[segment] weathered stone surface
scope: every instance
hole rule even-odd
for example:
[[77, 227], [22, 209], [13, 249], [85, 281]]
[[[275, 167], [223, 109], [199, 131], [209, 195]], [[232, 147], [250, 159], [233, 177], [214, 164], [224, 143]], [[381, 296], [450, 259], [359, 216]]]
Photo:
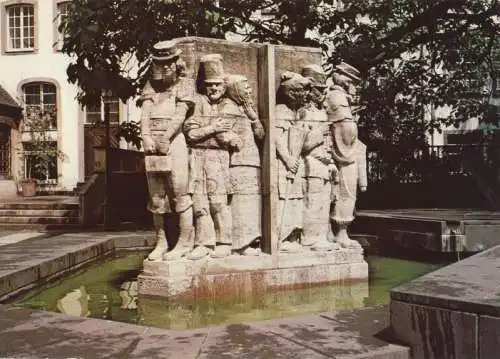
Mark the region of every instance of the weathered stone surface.
[[495, 359], [499, 357], [500, 339], [500, 318], [487, 316], [480, 316], [479, 319], [478, 344], [479, 353], [478, 358], [483, 359]]
[[397, 339], [412, 347], [413, 359], [480, 359], [477, 355], [477, 344], [476, 340], [478, 332], [477, 316], [475, 314], [436, 308], [435, 307], [418, 305], [392, 300], [390, 304], [391, 320], [391, 326]]
[[498, 266], [500, 255], [500, 245], [488, 250], [430, 273], [393, 289], [391, 293], [391, 299], [406, 302], [466, 312], [500, 317], [500, 308], [498, 283], [500, 282], [500, 273]]
[[381, 245], [393, 246], [437, 252], [453, 252], [470, 251], [474, 252], [490, 248], [500, 243], [500, 213], [492, 211], [459, 209], [393, 209], [389, 210], [361, 210], [357, 212], [357, 217], [353, 224], [353, 230], [358, 233], [377, 234], [382, 241]]
[[366, 309], [344, 313], [328, 313], [322, 316], [311, 316], [261, 322], [191, 330], [165, 330], [103, 320], [74, 317], [58, 314], [0, 305], [0, 352], [2, 356], [17, 358], [108, 358], [222, 359], [229, 358], [256, 359], [296, 358], [379, 359], [409, 359], [409, 348], [387, 343], [374, 337], [386, 324], [384, 307]]
[[68, 273], [77, 269], [86, 264], [110, 255], [117, 249], [122, 250], [130, 248], [151, 248], [151, 232], [123, 233], [118, 232], [105, 234], [104, 233], [77, 233], [57, 235], [48, 235], [24, 240], [2, 246], [2, 255], [0, 259], [0, 300], [4, 300], [20, 292], [41, 286]]
[[324, 253], [307, 252], [291, 254], [283, 254], [278, 256], [264, 255], [252, 257], [234, 255], [221, 259], [206, 258], [201, 260], [193, 261], [182, 259], [170, 262], [156, 261], [144, 261], [144, 271], [139, 277], [139, 292], [144, 295], [172, 297], [177, 296], [211, 297], [221, 295], [233, 295], [243, 293], [256, 293], [276, 289], [297, 287], [329, 283], [345, 280], [365, 280], [368, 267], [360, 251], [353, 250]]
[[499, 356], [491, 350], [498, 345], [498, 332], [500, 328], [500, 293], [499, 289], [500, 275], [498, 268], [500, 253], [500, 246], [498, 246], [443, 268], [395, 288], [391, 292], [391, 325], [397, 337], [412, 347], [416, 359], [421, 358], [493, 358]]

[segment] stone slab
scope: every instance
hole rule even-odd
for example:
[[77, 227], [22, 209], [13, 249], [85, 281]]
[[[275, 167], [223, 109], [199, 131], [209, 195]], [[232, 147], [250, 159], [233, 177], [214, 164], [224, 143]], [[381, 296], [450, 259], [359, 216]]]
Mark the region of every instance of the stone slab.
[[0, 256], [0, 302], [20, 293], [43, 285], [83, 266], [112, 254], [118, 250], [151, 248], [152, 233], [148, 231], [133, 233], [112, 232], [108, 233], [94, 233], [90, 232], [61, 234], [46, 234], [2, 246], [2, 256]]
[[491, 316], [500, 318], [500, 272], [499, 268], [500, 258], [500, 245], [488, 250], [442, 268], [395, 288], [391, 292], [391, 299], [414, 304], [426, 305], [434, 307]]
[[475, 314], [437, 308], [429, 306], [425, 306], [391, 300], [390, 306], [391, 326], [396, 339], [412, 347], [412, 359], [477, 359], [484, 357], [477, 357], [477, 337], [478, 331], [477, 318]]
[[487, 316], [480, 316], [479, 319], [479, 328], [478, 339], [479, 359], [496, 359], [499, 357], [500, 339], [500, 318], [493, 317]]
[[357, 216], [350, 229], [354, 232], [376, 235], [381, 239], [381, 245], [391, 246], [395, 245], [401, 247], [436, 252], [459, 252], [463, 251], [476, 252], [500, 244], [500, 212], [468, 209], [392, 209], [390, 210], [363, 210], [356, 212]]
[[153, 261], [144, 261], [144, 270], [138, 279], [139, 293], [143, 295], [166, 297], [186, 296], [191, 297], [205, 297], [238, 295], [242, 293], [257, 293], [271, 290], [302, 287], [351, 280], [368, 280], [368, 266], [363, 257], [362, 251], [356, 250], [343, 250], [323, 253], [308, 251], [300, 253], [275, 256], [263, 254], [259, 256], [251, 257], [233, 255], [223, 259], [216, 259], [208, 258], [196, 261], [192, 261], [185, 259], [169, 262]]
[[305, 358], [370, 359], [409, 359], [409, 348], [388, 343], [376, 338], [378, 331], [386, 325], [386, 307], [368, 308], [358, 311], [342, 313], [327, 313], [321, 316], [310, 316], [190, 330], [174, 331], [103, 320], [67, 316], [60, 314], [0, 305], [0, 356], [15, 358], [110, 358], [224, 359], [228, 358], [249, 359]]

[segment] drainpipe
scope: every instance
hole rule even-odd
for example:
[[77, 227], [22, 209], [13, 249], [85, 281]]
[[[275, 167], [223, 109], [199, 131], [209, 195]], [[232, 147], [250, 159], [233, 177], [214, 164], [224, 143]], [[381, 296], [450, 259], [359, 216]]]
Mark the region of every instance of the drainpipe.
[[105, 229], [109, 229], [111, 224], [110, 215], [110, 199], [109, 192], [110, 166], [109, 159], [110, 137], [110, 123], [109, 119], [110, 115], [109, 101], [108, 101], [111, 96], [110, 91], [106, 91], [103, 95], [104, 107], [104, 113], [105, 135], [104, 141], [105, 153], [105, 159], [104, 188], [105, 192], [104, 209], [104, 216], [103, 223]]

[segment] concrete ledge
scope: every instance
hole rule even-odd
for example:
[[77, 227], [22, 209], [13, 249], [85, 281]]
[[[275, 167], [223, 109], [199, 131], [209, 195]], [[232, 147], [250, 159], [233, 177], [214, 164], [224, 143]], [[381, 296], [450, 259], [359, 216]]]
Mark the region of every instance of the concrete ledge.
[[167, 297], [192, 297], [199, 298], [261, 293], [272, 290], [294, 288], [345, 281], [368, 280], [368, 266], [363, 257], [362, 250], [340, 250], [339, 251], [319, 253], [310, 251], [294, 254], [282, 254], [278, 256], [264, 255], [256, 257], [249, 257], [233, 255], [223, 259], [216, 259], [208, 258], [195, 261], [184, 259], [168, 262], [144, 261], [144, 270], [138, 279], [139, 293], [143, 295]]
[[138, 232], [134, 234], [117, 232], [115, 233], [81, 233], [65, 234], [42, 238], [34, 238], [7, 245], [2, 247], [2, 256], [0, 260], [0, 302], [4, 301], [25, 291], [42, 286], [67, 274], [95, 261], [111, 255], [116, 251], [129, 249], [148, 248], [152, 238], [152, 232]]
[[499, 335], [500, 331], [500, 245], [486, 251], [428, 274], [415, 280], [395, 288], [391, 292], [391, 326], [397, 338], [412, 348], [414, 359], [439, 359], [443, 358], [458, 359], [493, 359], [498, 358]]
[[379, 244], [390, 247], [395, 246], [410, 249], [435, 252], [477, 252], [500, 244], [500, 212], [463, 209], [393, 209], [389, 210], [361, 210], [356, 213], [356, 218], [350, 230], [357, 233], [367, 233], [378, 236], [383, 241]]

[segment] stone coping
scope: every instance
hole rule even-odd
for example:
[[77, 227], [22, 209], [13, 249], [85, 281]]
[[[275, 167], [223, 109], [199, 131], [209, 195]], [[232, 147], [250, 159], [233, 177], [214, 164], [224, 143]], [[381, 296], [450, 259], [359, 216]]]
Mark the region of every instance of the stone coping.
[[21, 241], [13, 244], [2, 246], [0, 260], [0, 302], [4, 301], [23, 292], [42, 286], [88, 264], [112, 254], [116, 251], [132, 249], [142, 249], [151, 247], [153, 238], [152, 233], [148, 231], [140, 231], [136, 232], [111, 232], [105, 233], [89, 232], [46, 235]]
[[288, 318], [253, 323], [222, 326], [180, 331], [175, 331], [96, 319], [83, 318], [10, 306], [0, 305], [0, 357], [48, 358], [143, 358], [200, 359], [251, 358], [273, 359], [277, 358], [340, 359], [410, 359], [410, 348], [388, 343], [378, 338], [379, 333], [387, 326], [387, 308], [382, 306], [338, 313], [325, 313], [320, 315]]
[[[334, 313], [303, 317], [293, 317], [253, 323], [204, 328], [192, 330], [176, 331], [90, 318], [72, 317], [66, 315], [0, 304], [0, 357], [53, 358], [183, 358], [187, 359], [256, 358], [282, 358], [409, 359], [409, 348], [387, 343], [375, 335], [387, 327], [387, 306], [365, 308], [350, 312]], [[152, 232], [130, 232], [92, 233], [86, 232], [61, 234], [28, 239], [2, 247], [0, 259], [0, 284], [3, 300], [28, 289], [42, 286], [51, 279], [60, 278], [66, 273], [119, 250], [143, 249], [151, 246]]]
[[307, 250], [297, 253], [281, 253], [277, 255], [262, 254], [258, 256], [249, 256], [231, 255], [227, 257], [216, 259], [207, 257], [196, 261], [184, 259], [162, 262], [144, 260], [144, 271], [139, 275], [138, 280], [139, 293], [143, 295], [176, 298], [188, 297], [193, 298], [208, 298], [247, 295], [256, 295], [270, 291], [300, 288], [333, 283], [364, 281], [368, 281], [368, 265], [364, 260], [362, 249], [343, 249], [327, 252], [319, 252]]
[[442, 268], [395, 288], [391, 292], [391, 300], [411, 303], [464, 312], [500, 317], [500, 246], [497, 246], [463, 260]]
[[450, 221], [475, 222], [479, 221], [484, 222], [492, 221], [497, 224], [500, 219], [500, 212], [498, 211], [477, 210], [471, 209], [438, 209], [434, 208], [430, 209], [415, 209], [403, 209], [371, 210], [360, 210], [355, 213], [357, 217], [395, 218], [397, 218], [420, 220], [443, 221]]

